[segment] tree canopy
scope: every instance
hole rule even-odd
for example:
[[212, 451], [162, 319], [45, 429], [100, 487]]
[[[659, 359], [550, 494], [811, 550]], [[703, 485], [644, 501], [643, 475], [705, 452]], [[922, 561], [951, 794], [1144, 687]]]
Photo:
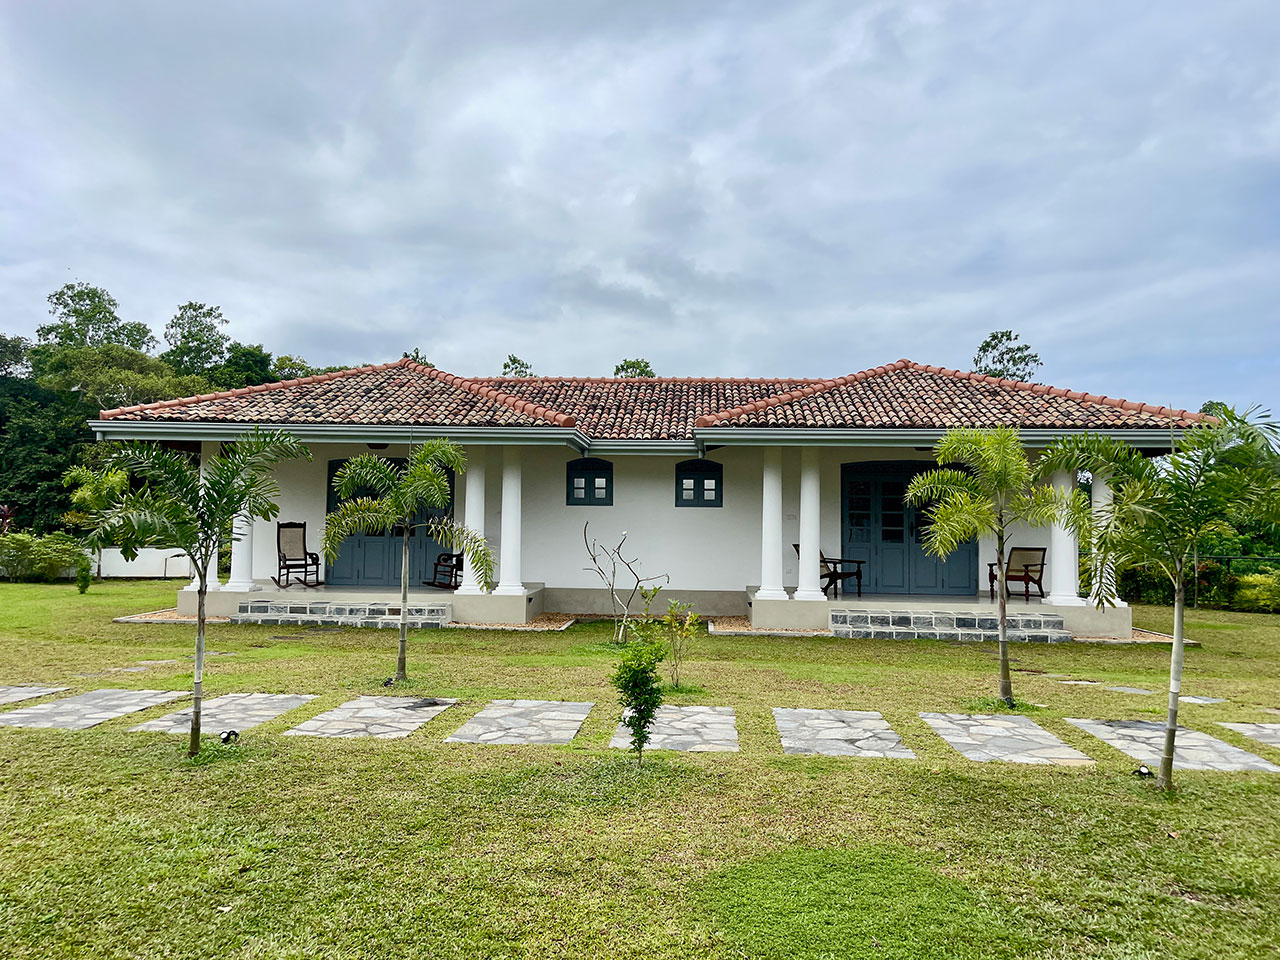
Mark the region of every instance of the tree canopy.
[[653, 368], [647, 359], [639, 358], [633, 359], [624, 359], [615, 366], [614, 376], [620, 378], [652, 378], [657, 376]]
[[1041, 359], [1026, 343], [1021, 343], [1019, 335], [1011, 330], [998, 330], [991, 333], [979, 346], [973, 360], [973, 371], [982, 374], [1011, 380], [1030, 381], [1042, 365]]
[[136, 351], [145, 352], [157, 344], [149, 327], [143, 322], [122, 320], [117, 313], [119, 304], [105, 289], [82, 282], [67, 283], [48, 296], [49, 312], [54, 321], [37, 327], [37, 337], [40, 344], [56, 347], [78, 347], [117, 344], [131, 348]]
[[164, 338], [169, 347], [160, 357], [179, 375], [203, 374], [224, 363], [228, 356], [230, 338], [220, 329], [228, 323], [219, 308], [192, 301], [181, 305], [165, 327]]

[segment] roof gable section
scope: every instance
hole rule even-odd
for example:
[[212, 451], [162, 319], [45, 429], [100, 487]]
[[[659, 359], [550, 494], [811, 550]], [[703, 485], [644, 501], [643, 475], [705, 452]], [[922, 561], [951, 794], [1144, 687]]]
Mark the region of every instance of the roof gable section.
[[100, 419], [277, 423], [419, 424], [426, 426], [542, 426], [575, 427], [573, 418], [478, 381], [458, 377], [404, 358], [394, 363], [363, 367], [287, 381], [103, 411]]
[[827, 428], [934, 428], [1007, 426], [1054, 429], [1127, 429], [1191, 427], [1207, 419], [1202, 414], [934, 366], [927, 366], [904, 359], [893, 364], [810, 385], [749, 404], [697, 418], [699, 427], [732, 426]]

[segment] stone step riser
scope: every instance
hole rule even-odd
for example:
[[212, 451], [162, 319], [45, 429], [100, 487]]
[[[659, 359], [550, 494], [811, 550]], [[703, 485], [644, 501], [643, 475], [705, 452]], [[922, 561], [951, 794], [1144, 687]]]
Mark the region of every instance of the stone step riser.
[[[386, 617], [399, 617], [402, 609], [399, 604], [387, 603], [279, 603], [275, 602], [257, 603], [251, 601], [239, 603], [239, 616], [266, 617], [296, 617], [357, 618], [364, 619]], [[424, 619], [449, 619], [451, 615], [451, 604], [408, 605], [407, 612], [409, 617]]]
[[[998, 631], [990, 630], [951, 628], [880, 627], [836, 625], [833, 629], [834, 636], [852, 639], [883, 639], [902, 640], [933, 639], [966, 642], [997, 642], [999, 638]], [[1006, 633], [1009, 642], [1054, 643], [1063, 643], [1072, 641], [1072, 635], [1064, 630], [1010, 630]]]
[[[336, 626], [356, 628], [399, 629], [400, 624], [400, 616], [371, 618], [362, 617], [279, 616], [246, 614], [230, 617], [230, 623], [281, 626]], [[407, 620], [408, 629], [437, 629], [445, 626], [448, 621], [443, 618], [423, 619], [411, 617]]]
[[[833, 628], [838, 626], [913, 629], [961, 629], [993, 631], [998, 630], [998, 617], [990, 614], [940, 612], [874, 611], [848, 611], [836, 609], [830, 612], [830, 624]], [[1063, 616], [1055, 614], [1016, 614], [1006, 617], [1007, 628], [1011, 631], [1038, 632], [1064, 630]]]

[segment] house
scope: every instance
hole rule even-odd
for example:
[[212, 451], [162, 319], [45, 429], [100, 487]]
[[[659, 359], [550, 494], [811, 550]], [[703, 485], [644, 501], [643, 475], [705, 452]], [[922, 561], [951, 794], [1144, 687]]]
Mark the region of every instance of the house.
[[[280, 464], [281, 521], [306, 521], [314, 550], [334, 500], [330, 480], [344, 459], [372, 450], [393, 458], [424, 437], [449, 437], [464, 447], [469, 466], [454, 488], [455, 516], [485, 534], [499, 559], [499, 583], [485, 594], [467, 569], [461, 587], [447, 598], [456, 621], [523, 623], [543, 611], [606, 612], [610, 601], [588, 562], [583, 536], [614, 543], [623, 531], [644, 575], [670, 575], [666, 595], [691, 601], [706, 615], [748, 615], [757, 627], [826, 628], [831, 609], [853, 603], [922, 609], [987, 602], [993, 543], [974, 542], [942, 561], [922, 550], [923, 516], [901, 499], [911, 475], [932, 465], [931, 446], [949, 427], [1015, 425], [1033, 450], [1074, 431], [1106, 432], [1155, 455], [1169, 448], [1170, 433], [1195, 426], [1201, 414], [902, 361], [833, 379], [609, 378], [464, 378], [405, 360], [261, 386], [105, 411], [91, 425], [100, 439], [141, 439], [193, 445], [205, 454], [257, 424], [289, 430], [309, 445], [315, 460]], [[1124, 606], [1103, 613], [1079, 595], [1078, 546], [1067, 528], [1020, 530], [1013, 544], [1047, 547], [1046, 598], [1037, 608], [1061, 614], [1067, 630], [1092, 635], [1128, 636], [1130, 615]], [[397, 593], [400, 551], [387, 537], [351, 537], [325, 574], [325, 591], [291, 590], [314, 600], [338, 590]], [[248, 597], [277, 592], [269, 579], [276, 571], [275, 525], [261, 521], [242, 527], [233, 548], [231, 580], [210, 596], [212, 612], [234, 613]], [[826, 598], [819, 586], [820, 554], [864, 561], [863, 600]], [[439, 546], [419, 538], [413, 547], [411, 583], [427, 580]], [[1106, 484], [1094, 480], [1094, 500], [1108, 496]], [[1069, 487], [1076, 478], [1060, 474], [1054, 482]]]

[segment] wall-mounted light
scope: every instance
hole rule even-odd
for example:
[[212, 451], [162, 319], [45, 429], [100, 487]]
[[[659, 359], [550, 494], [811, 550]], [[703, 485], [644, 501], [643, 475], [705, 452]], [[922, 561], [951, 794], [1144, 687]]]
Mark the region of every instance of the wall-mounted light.
[[389, 447], [387, 443], [368, 443], [366, 445], [368, 449], [373, 450], [385, 450]]

